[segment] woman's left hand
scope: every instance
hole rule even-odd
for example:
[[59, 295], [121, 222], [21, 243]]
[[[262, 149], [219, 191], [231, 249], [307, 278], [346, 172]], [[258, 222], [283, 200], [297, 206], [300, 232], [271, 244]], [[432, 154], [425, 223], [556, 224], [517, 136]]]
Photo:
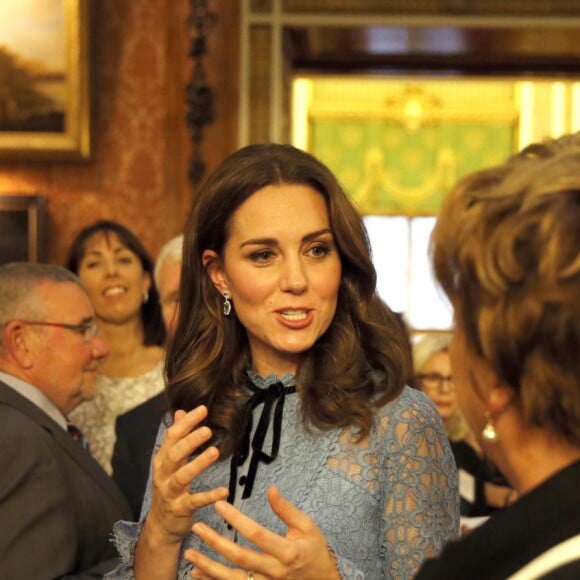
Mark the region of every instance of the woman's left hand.
[[221, 554], [238, 568], [233, 569], [211, 559], [199, 552], [191, 549], [186, 550], [184, 555], [194, 566], [191, 577], [201, 580], [259, 580], [282, 579], [319, 580], [323, 578], [327, 580], [340, 580], [335, 558], [329, 550], [325, 537], [312, 519], [295, 507], [281, 495], [276, 487], [271, 487], [268, 491], [268, 500], [273, 511], [289, 528], [284, 538], [260, 525], [231, 505], [222, 501], [215, 503], [215, 510], [235, 529], [261, 551], [243, 547], [224, 537], [202, 523], [196, 523], [192, 529], [206, 544]]

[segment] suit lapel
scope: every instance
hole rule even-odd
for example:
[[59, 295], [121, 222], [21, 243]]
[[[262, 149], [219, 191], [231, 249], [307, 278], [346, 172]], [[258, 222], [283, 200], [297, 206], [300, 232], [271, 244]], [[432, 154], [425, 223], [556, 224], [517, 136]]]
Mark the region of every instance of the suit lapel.
[[37, 406], [4, 383], [0, 380], [0, 404], [5, 404], [14, 408], [31, 418], [34, 422], [42, 426], [46, 431], [50, 433], [54, 440], [71, 459], [97, 483], [110, 498], [126, 508], [126, 502], [116, 485], [89, 452], [83, 448], [79, 441], [73, 440], [71, 436]]

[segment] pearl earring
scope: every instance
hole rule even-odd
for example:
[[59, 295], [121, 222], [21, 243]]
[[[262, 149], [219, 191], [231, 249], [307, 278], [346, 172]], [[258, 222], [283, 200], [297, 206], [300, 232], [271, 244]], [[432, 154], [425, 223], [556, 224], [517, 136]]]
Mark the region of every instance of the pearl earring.
[[485, 426], [482, 431], [482, 435], [483, 439], [489, 442], [497, 442], [498, 436], [495, 425], [494, 426], [493, 420], [489, 413], [486, 413], [486, 417], [487, 421]]

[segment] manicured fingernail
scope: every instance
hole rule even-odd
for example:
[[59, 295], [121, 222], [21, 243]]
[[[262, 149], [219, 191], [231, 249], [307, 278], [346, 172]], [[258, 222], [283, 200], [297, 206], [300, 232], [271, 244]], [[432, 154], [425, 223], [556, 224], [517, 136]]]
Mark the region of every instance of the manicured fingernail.
[[192, 530], [193, 532], [197, 534], [203, 534], [204, 532], [207, 528], [205, 525], [199, 522], [197, 522], [193, 525]]
[[219, 500], [214, 504], [216, 510], [220, 515], [224, 516], [228, 514], [231, 509], [231, 504], [223, 500]]

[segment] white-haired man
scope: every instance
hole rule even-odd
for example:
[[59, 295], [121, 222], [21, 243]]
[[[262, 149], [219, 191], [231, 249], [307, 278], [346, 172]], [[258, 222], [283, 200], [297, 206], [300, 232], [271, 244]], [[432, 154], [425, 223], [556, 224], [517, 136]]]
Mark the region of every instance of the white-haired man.
[[109, 541], [113, 523], [129, 514], [129, 507], [114, 483], [82, 444], [79, 434], [67, 422], [68, 414], [85, 400], [94, 397], [94, 376], [98, 361], [107, 355], [108, 347], [96, 334], [95, 315], [89, 299], [76, 276], [64, 268], [47, 264], [11, 263], [0, 267], [0, 578], [7, 580], [42, 578], [100, 578], [116, 564], [115, 551]]

